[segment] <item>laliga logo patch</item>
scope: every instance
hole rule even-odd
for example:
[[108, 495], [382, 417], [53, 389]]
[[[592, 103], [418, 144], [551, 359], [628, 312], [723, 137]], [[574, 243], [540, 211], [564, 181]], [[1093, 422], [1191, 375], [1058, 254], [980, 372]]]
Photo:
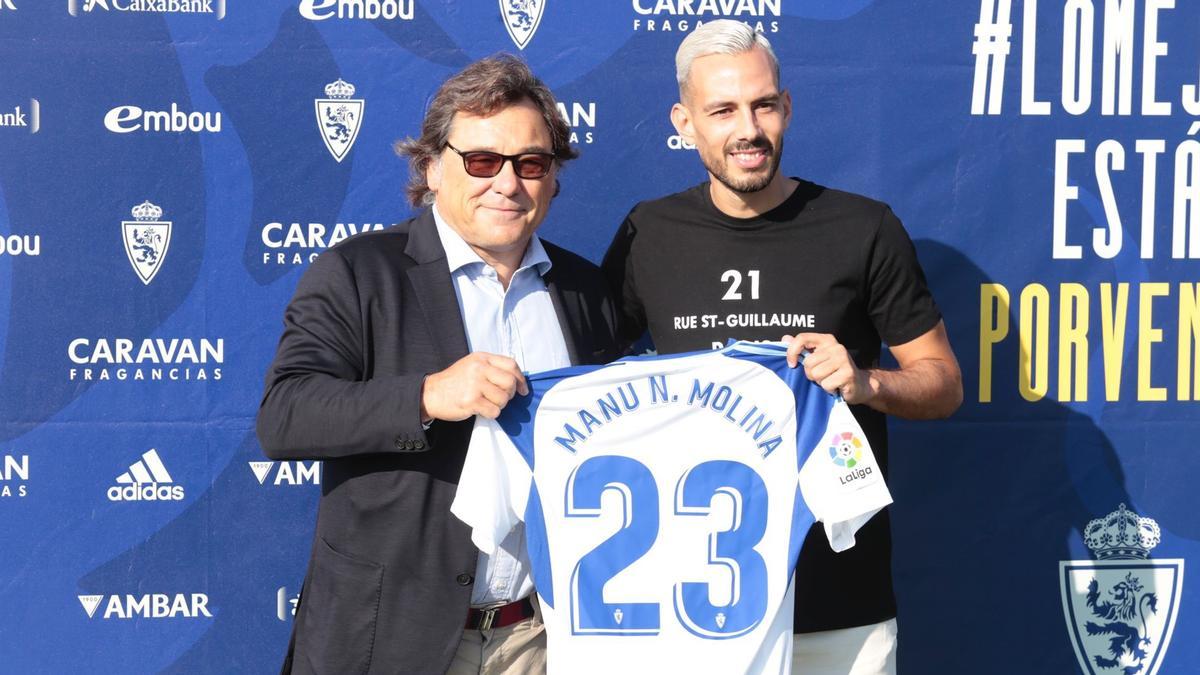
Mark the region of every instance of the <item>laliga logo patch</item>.
[[1060, 561], [1060, 583], [1065, 620], [1082, 672], [1092, 675], [1156, 675], [1170, 642], [1179, 608], [1184, 567], [1184, 559], [1150, 560], [1149, 551], [1160, 543], [1160, 529], [1153, 519], [1141, 517], [1121, 504], [1117, 510], [1102, 518], [1090, 521], [1084, 531], [1084, 542], [1096, 557], [1095, 561]]
[[351, 99], [356, 90], [354, 86], [340, 78], [324, 87], [327, 98], [315, 100], [318, 129], [327, 148], [335, 160], [340, 163], [348, 153], [356, 141], [360, 128], [365, 103], [363, 99]]
[[500, 8], [506, 29], [511, 39], [518, 48], [523, 50], [533, 37], [537, 30], [543, 14], [545, 0], [499, 0]]
[[128, 259], [135, 272], [145, 285], [149, 285], [158, 273], [169, 248], [172, 228], [172, 222], [161, 220], [163, 210], [147, 200], [130, 210], [136, 221], [122, 221], [123, 239]]
[[862, 459], [862, 441], [851, 432], [843, 432], [834, 436], [831, 445], [828, 450], [834, 464], [840, 467], [851, 468], [855, 467]]

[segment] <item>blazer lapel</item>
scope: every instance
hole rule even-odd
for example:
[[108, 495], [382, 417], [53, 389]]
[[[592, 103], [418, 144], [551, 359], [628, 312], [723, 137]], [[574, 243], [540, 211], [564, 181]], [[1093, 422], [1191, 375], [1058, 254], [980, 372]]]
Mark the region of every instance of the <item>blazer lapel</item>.
[[407, 272], [416, 292], [417, 300], [433, 338], [435, 348], [441, 360], [441, 368], [447, 367], [468, 353], [468, 346], [460, 310], [445, 256], [431, 211], [427, 210], [412, 221], [405, 253], [418, 264]]

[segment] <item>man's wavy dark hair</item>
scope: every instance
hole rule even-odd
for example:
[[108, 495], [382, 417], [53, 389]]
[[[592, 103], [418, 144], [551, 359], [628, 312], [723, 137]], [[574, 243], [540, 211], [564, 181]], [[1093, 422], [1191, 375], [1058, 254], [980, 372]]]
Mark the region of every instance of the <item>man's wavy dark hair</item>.
[[502, 53], [476, 61], [443, 83], [433, 98], [423, 121], [419, 138], [406, 138], [395, 143], [394, 148], [398, 155], [409, 158], [410, 180], [406, 190], [408, 198], [414, 206], [431, 205], [435, 197], [426, 180], [426, 170], [445, 149], [455, 114], [461, 112], [479, 116], [488, 116], [523, 100], [529, 100], [540, 112], [550, 132], [553, 153], [559, 166], [579, 155], [570, 145], [570, 129], [558, 112], [555, 98], [547, 86], [533, 74], [528, 65], [514, 55]]

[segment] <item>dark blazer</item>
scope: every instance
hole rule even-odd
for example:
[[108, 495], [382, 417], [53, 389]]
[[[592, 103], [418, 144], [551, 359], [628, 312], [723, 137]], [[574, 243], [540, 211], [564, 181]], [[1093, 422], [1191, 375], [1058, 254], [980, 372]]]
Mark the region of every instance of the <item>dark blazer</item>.
[[[270, 459], [324, 459], [321, 497], [312, 552], [283, 673], [445, 673], [460, 642], [478, 558], [467, 527], [450, 513], [473, 422], [436, 422], [425, 432], [420, 421], [419, 400], [423, 376], [444, 369], [469, 352], [464, 329], [444, 252], [430, 211], [391, 229], [354, 236], [322, 254], [305, 273], [284, 315], [285, 328], [269, 371], [257, 421], [258, 439]], [[543, 241], [553, 265], [545, 277], [573, 364], [602, 363], [617, 357], [615, 314], [599, 269], [577, 255]]]

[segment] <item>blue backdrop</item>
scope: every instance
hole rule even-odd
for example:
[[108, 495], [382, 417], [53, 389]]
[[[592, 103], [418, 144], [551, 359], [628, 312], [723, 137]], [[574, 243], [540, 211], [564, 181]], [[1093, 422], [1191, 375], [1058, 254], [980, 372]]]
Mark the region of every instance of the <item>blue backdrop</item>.
[[569, 166], [542, 235], [598, 261], [621, 218], [634, 203], [702, 181], [702, 166], [669, 125], [675, 47], [698, 22], [726, 16], [750, 22], [772, 39], [796, 107], [784, 161], [786, 172], [890, 202], [914, 237], [964, 370], [966, 401], [951, 421], [893, 424], [891, 484], [903, 673], [1200, 673], [1200, 600], [1183, 567], [1200, 552], [1197, 438], [1200, 222], [1199, 6], [1168, 0], [604, 0], [0, 0], [0, 642], [4, 672], [269, 672], [281, 662], [310, 541], [320, 478], [318, 463], [264, 462], [253, 434], [254, 416], [286, 301], [311, 258], [352, 232], [387, 227], [412, 213], [401, 195], [408, 168], [390, 150], [394, 140], [417, 133], [424, 107], [440, 82], [472, 60], [501, 50], [519, 51], [558, 94], [583, 157]]

